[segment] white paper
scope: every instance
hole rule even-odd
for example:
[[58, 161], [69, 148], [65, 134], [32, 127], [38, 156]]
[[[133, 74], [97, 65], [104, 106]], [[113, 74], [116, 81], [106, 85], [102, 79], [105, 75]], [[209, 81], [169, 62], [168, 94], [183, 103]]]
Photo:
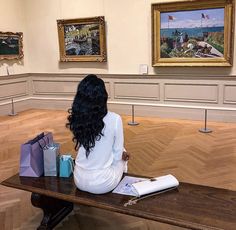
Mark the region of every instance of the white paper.
[[113, 193], [124, 194], [122, 195], [140, 196], [148, 194], [155, 192], [161, 191], [163, 190], [177, 187], [179, 184], [178, 180], [172, 175], [170, 174], [164, 176], [152, 178], [153, 179], [141, 178], [137, 177], [125, 176], [118, 185], [113, 191]]
[[140, 64], [139, 67], [139, 74], [148, 74], [148, 65], [144, 64]]
[[152, 178], [155, 180], [147, 180], [139, 182], [133, 183], [132, 186], [135, 189], [132, 191], [136, 192], [137, 197], [138, 196], [141, 196], [147, 194], [160, 191], [171, 188], [177, 187], [179, 184], [178, 180], [172, 175], [170, 174], [164, 176]]
[[126, 195], [136, 196], [135, 192], [133, 190], [132, 184], [138, 182], [143, 181], [148, 179], [144, 178], [134, 177], [129, 176], [125, 176], [120, 182], [116, 188], [112, 191], [114, 193]]

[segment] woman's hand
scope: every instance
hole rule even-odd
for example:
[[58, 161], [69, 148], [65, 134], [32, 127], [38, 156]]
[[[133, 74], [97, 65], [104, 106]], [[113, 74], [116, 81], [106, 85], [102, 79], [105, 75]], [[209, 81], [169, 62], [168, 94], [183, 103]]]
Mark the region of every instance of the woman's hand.
[[128, 161], [130, 158], [130, 154], [129, 153], [124, 151], [122, 155], [122, 160], [124, 161]]

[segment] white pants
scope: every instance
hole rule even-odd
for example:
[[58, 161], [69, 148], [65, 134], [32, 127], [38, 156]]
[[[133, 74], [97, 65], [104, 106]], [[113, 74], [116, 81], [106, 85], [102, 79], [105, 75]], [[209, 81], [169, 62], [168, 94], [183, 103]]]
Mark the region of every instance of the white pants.
[[123, 172], [127, 172], [127, 160], [126, 162], [122, 160], [120, 161], [114, 162], [109, 168], [98, 170], [89, 170], [83, 169], [77, 166], [75, 166], [74, 173], [74, 181], [78, 189], [92, 193], [97, 194], [101, 194], [109, 192], [115, 188], [118, 184], [122, 178]]

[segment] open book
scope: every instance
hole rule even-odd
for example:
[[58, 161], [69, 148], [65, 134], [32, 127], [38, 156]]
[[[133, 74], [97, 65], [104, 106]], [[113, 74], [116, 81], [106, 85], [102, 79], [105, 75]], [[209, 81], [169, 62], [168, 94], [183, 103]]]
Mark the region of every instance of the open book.
[[129, 195], [138, 197], [152, 193], [167, 190], [174, 188], [176, 188], [179, 184], [178, 180], [172, 175], [170, 174], [164, 176], [152, 178], [151, 179], [134, 177], [129, 176], [125, 176], [118, 185], [113, 191], [113, 193], [116, 193], [125, 195]]

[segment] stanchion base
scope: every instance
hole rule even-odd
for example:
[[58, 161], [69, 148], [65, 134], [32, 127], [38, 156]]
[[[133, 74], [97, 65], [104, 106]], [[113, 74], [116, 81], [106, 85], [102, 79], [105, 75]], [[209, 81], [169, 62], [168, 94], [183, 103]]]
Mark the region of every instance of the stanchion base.
[[14, 116], [18, 115], [18, 113], [9, 113], [8, 116]]
[[211, 133], [213, 131], [210, 129], [206, 128], [203, 128], [199, 129], [199, 132], [206, 133]]
[[139, 123], [137, 122], [128, 122], [128, 125], [133, 126], [139, 125]]

